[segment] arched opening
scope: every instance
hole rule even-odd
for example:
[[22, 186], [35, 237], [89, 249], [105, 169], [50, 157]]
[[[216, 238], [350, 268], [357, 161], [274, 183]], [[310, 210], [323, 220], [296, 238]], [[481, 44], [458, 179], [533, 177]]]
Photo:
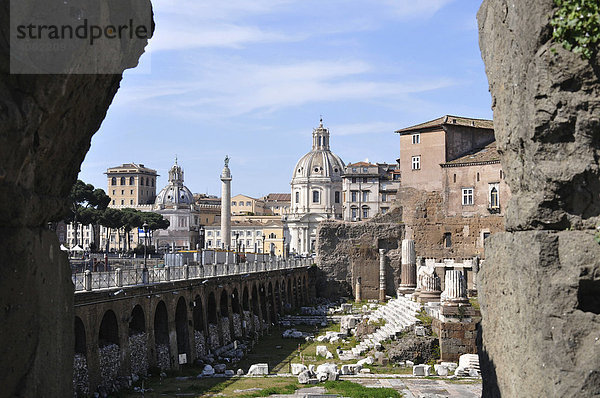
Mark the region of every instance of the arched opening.
[[115, 313], [111, 310], [107, 310], [104, 315], [101, 322], [99, 332], [99, 347], [102, 347], [113, 344], [119, 346], [118, 331], [118, 326], [117, 319]]
[[298, 286], [296, 278], [292, 278], [292, 287], [293, 305], [296, 309], [297, 308], [299, 307], [298, 296]]
[[267, 307], [267, 293], [265, 289], [264, 285], [261, 284], [259, 288], [260, 306], [262, 317], [262, 321], [261, 325], [263, 330], [267, 328], [269, 324], [268, 314]]
[[129, 325], [129, 336], [145, 332], [145, 318], [143, 310], [140, 305], [136, 305], [132, 311], [130, 320]]
[[274, 291], [274, 295], [275, 309], [278, 314], [282, 313], [281, 299], [280, 290], [280, 284], [278, 280], [277, 280], [275, 284]]
[[187, 305], [184, 297], [180, 297], [177, 303], [175, 316], [176, 330], [177, 341], [178, 355], [186, 354], [186, 364], [189, 354], [189, 331], [188, 326]]
[[116, 316], [112, 309], [105, 312], [100, 325], [98, 342], [99, 346], [99, 356], [101, 379], [100, 386], [112, 391], [115, 382], [120, 369], [120, 352], [118, 332], [118, 324]]
[[239, 301], [239, 294], [237, 288], [234, 289], [231, 295], [232, 319], [233, 331], [233, 335], [236, 339], [243, 336], [242, 323], [241, 313], [241, 309]]
[[252, 285], [252, 290], [251, 302], [252, 310], [252, 319], [254, 331], [255, 333], [259, 333], [262, 329], [261, 322], [260, 324], [261, 317], [259, 301], [258, 289], [256, 285]]
[[205, 326], [204, 321], [204, 317], [201, 297], [197, 295], [192, 305], [192, 310], [194, 333], [194, 340], [196, 355], [197, 358], [202, 357], [206, 354], [206, 343], [204, 331]]
[[73, 366], [74, 373], [73, 376], [73, 388], [76, 396], [87, 396], [89, 392], [89, 379], [86, 352], [86, 342], [85, 327], [82, 320], [76, 316], [74, 322], [75, 348], [75, 352]]
[[217, 349], [220, 345], [220, 338], [218, 328], [217, 306], [215, 296], [213, 291], [209, 295], [207, 307], [208, 315], [207, 313], [208, 323], [208, 344], [211, 349]]
[[296, 284], [297, 288], [296, 292], [296, 296], [297, 304], [296, 302], [297, 307], [301, 307], [303, 305], [302, 288], [302, 281], [300, 277], [299, 276], [296, 280]]
[[146, 375], [148, 367], [147, 344], [147, 338], [145, 322], [145, 316], [142, 308], [140, 305], [136, 305], [132, 311], [129, 324], [129, 336], [128, 343], [130, 355], [130, 365], [132, 374], [141, 375]]
[[154, 319], [155, 346], [157, 358], [157, 365], [162, 370], [166, 370], [171, 368], [169, 341], [168, 320], [168, 314], [165, 303], [161, 300], [156, 307]]
[[229, 344], [231, 341], [231, 332], [229, 314], [229, 302], [227, 290], [223, 289], [220, 296], [220, 300], [219, 304], [221, 319], [222, 340], [222, 344], [225, 345]]
[[306, 276], [303, 276], [303, 292], [304, 302], [306, 305], [309, 301], [308, 299], [309, 297], [308, 290], [308, 286]]
[[80, 318], [76, 316], [74, 324], [75, 340], [75, 353], [78, 354], [86, 355], [86, 341], [85, 328], [83, 322]]
[[271, 324], [275, 323], [277, 319], [276, 315], [275, 302], [274, 297], [273, 286], [271, 282], [269, 282], [267, 289], [268, 301], [270, 320]]
[[220, 300], [220, 313], [222, 317], [228, 317], [229, 313], [228, 312], [228, 299], [227, 292], [224, 288], [221, 293]]
[[245, 286], [243, 290], [242, 305], [244, 311], [249, 311], [250, 309], [249, 299], [248, 290], [246, 286]]
[[293, 298], [292, 294], [291, 280], [288, 280], [287, 285], [287, 303], [290, 310], [293, 306]]

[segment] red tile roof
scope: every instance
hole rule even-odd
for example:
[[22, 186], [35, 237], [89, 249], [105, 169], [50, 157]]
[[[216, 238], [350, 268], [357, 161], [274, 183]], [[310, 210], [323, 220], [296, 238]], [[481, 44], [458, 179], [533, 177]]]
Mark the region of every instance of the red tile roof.
[[441, 166], [450, 166], [463, 165], [475, 163], [482, 163], [499, 161], [500, 159], [499, 154], [496, 147], [496, 143], [495, 141], [482, 148], [475, 149], [469, 153], [451, 161], [445, 163]]
[[416, 132], [437, 127], [441, 127], [444, 125], [454, 125], [486, 129], [493, 129], [493, 121], [486, 119], [476, 119], [450, 115], [446, 115], [439, 118], [395, 131], [395, 132], [400, 134], [412, 132]]
[[271, 193], [267, 195], [266, 195], [264, 199], [264, 200], [268, 201], [285, 202], [290, 202], [291, 200], [291, 193]]

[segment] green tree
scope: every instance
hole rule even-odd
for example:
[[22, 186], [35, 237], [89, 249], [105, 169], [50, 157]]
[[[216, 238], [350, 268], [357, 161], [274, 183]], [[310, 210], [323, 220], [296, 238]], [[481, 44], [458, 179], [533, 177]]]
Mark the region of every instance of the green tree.
[[106, 250], [108, 254], [109, 247], [110, 235], [113, 230], [117, 231], [121, 229], [123, 226], [121, 211], [117, 209], [110, 208], [106, 208], [102, 213], [100, 220], [100, 224], [106, 228]]
[[79, 244], [78, 233], [78, 229], [79, 225], [92, 225], [95, 227], [93, 237], [96, 248], [97, 246], [97, 226], [103, 211], [105, 210], [110, 202], [110, 199], [102, 189], [96, 188], [91, 184], [87, 184], [81, 180], [77, 180], [71, 190], [70, 197], [70, 211], [65, 220], [73, 223], [75, 234], [75, 245]]
[[152, 212], [142, 212], [142, 225], [144, 222], [148, 224], [148, 229], [150, 237], [149, 245], [152, 245], [152, 240], [153, 232], [157, 230], [166, 229], [168, 228], [170, 224], [169, 220], [165, 219], [162, 215]]

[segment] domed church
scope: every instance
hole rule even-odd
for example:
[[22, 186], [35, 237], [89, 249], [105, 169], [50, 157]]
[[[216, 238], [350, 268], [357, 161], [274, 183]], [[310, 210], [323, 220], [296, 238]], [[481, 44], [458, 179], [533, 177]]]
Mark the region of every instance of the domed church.
[[167, 230], [162, 230], [154, 231], [154, 240], [157, 248], [164, 250], [169, 248], [177, 250], [186, 249], [194, 249], [199, 241], [199, 218], [193, 195], [189, 189], [184, 185], [184, 174], [182, 169], [177, 163], [177, 158], [174, 164], [169, 171], [169, 182], [160, 192], [157, 196], [153, 207], [153, 211], [162, 215], [166, 219], [171, 223]]
[[290, 252], [304, 254], [315, 252], [317, 226], [321, 221], [329, 219], [342, 219], [342, 174], [345, 166], [340, 157], [330, 151], [330, 134], [328, 129], [324, 128], [322, 118], [319, 127], [313, 130], [312, 150], [302, 157], [298, 162], [294, 170], [291, 185], [291, 206], [290, 213], [287, 217], [287, 222], [290, 233]]

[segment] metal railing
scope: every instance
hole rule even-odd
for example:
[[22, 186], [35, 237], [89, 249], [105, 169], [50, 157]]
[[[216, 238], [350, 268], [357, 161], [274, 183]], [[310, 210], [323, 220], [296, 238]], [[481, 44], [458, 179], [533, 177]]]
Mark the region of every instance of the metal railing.
[[236, 275], [306, 267], [312, 264], [312, 259], [308, 258], [295, 259], [289, 258], [272, 257], [265, 261], [256, 261], [240, 263], [170, 266], [149, 268], [145, 270], [141, 268], [130, 268], [126, 269], [118, 268], [113, 271], [99, 272], [86, 271], [82, 273], [71, 274], [76, 292], [131, 286], [161, 283], [175, 281]]

